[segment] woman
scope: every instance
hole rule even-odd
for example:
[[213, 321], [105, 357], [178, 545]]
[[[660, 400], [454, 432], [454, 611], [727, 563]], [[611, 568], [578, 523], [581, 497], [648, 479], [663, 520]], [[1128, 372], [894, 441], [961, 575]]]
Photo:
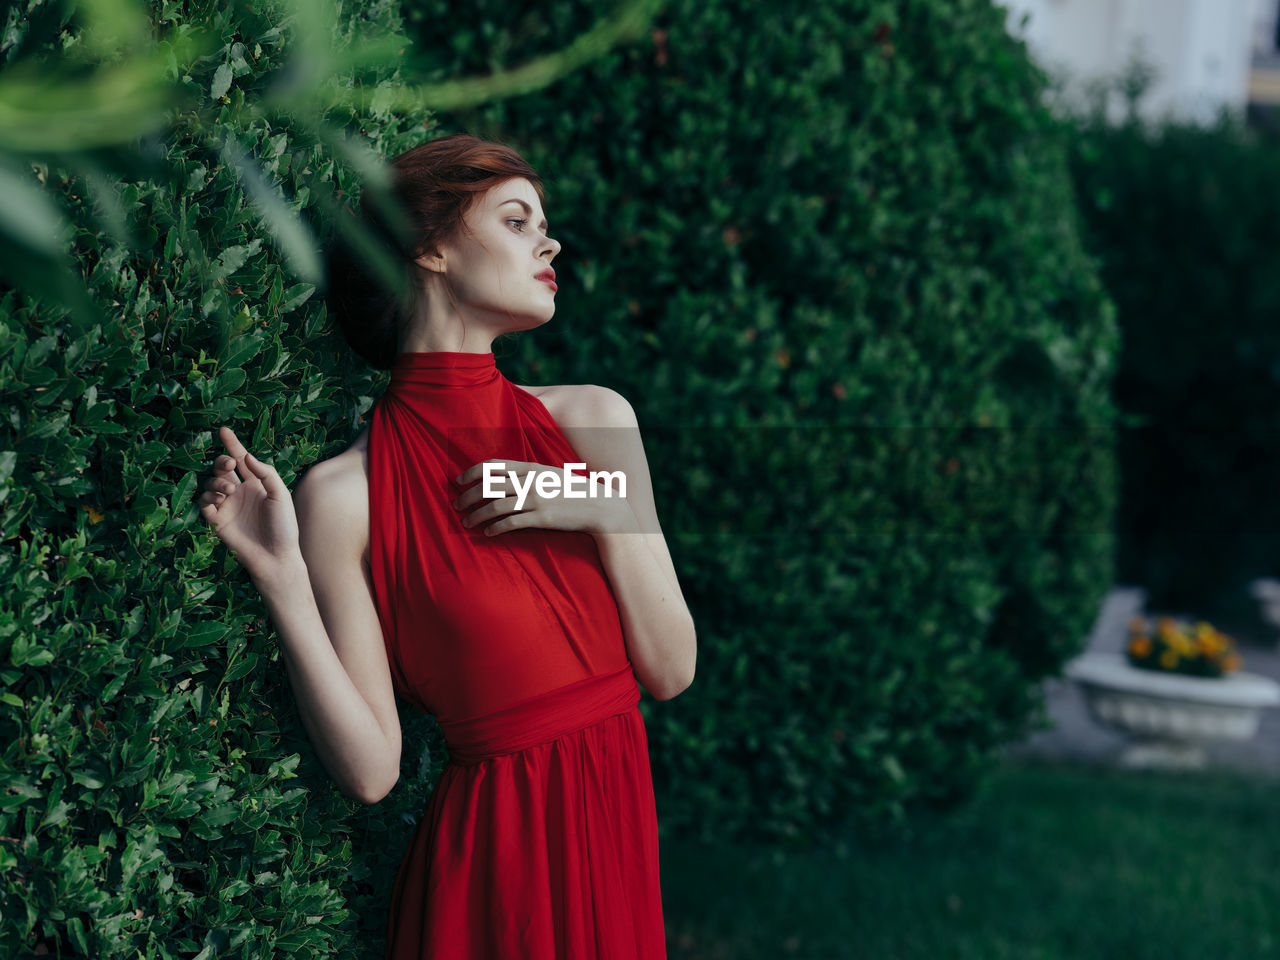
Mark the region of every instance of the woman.
[[[591, 385], [518, 387], [497, 371], [491, 344], [502, 333], [535, 328], [553, 317], [556, 288], [551, 263], [561, 246], [548, 235], [538, 174], [508, 147], [458, 134], [415, 147], [392, 161], [395, 199], [412, 224], [411, 242], [395, 241], [410, 279], [408, 297], [392, 297], [335, 252], [327, 298], [353, 348], [392, 378], [351, 448], [309, 469], [292, 496], [272, 467], [252, 456], [226, 426], [219, 433], [226, 447], [200, 497], [202, 514], [243, 564], [263, 595], [277, 629], [301, 717], [324, 765], [344, 792], [369, 804], [381, 800], [398, 780], [401, 743], [394, 693], [438, 719], [451, 755], [396, 876], [389, 921], [388, 958], [648, 959], [666, 956], [659, 886], [656, 816], [637, 679], [657, 700], [673, 698], [692, 683], [696, 635], [654, 509], [650, 477], [632, 408], [614, 391]], [[587, 497], [571, 499], [530, 481], [549, 470], [567, 478], [566, 463], [593, 471], [621, 471], [614, 497], [596, 479]], [[388, 239], [406, 235], [366, 209], [366, 221]], [[502, 462], [503, 479], [484, 490], [485, 461]]]

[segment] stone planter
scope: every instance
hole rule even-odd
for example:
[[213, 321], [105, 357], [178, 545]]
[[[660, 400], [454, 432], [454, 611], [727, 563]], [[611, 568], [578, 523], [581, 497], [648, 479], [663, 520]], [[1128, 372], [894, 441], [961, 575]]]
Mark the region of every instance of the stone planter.
[[1063, 673], [1082, 688], [1089, 714], [1098, 722], [1133, 738], [1119, 760], [1126, 767], [1201, 768], [1206, 764], [1205, 744], [1219, 739], [1245, 740], [1257, 733], [1262, 708], [1280, 706], [1280, 684], [1265, 676], [1238, 671], [1216, 679], [1155, 672], [1129, 666], [1124, 654], [1089, 652], [1067, 663]]

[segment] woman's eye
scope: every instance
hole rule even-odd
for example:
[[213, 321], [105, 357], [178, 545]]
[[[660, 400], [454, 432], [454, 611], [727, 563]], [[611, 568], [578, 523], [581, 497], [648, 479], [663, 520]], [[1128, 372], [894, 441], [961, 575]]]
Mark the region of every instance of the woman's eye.
[[509, 223], [515, 223], [520, 225], [520, 229], [522, 230], [525, 223], [527, 223], [527, 219], [512, 218], [507, 221]]

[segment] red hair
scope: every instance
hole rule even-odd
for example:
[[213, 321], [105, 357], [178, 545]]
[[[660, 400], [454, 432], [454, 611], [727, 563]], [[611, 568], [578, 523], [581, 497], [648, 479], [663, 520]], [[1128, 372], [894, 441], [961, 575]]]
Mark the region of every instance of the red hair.
[[465, 216], [481, 195], [497, 184], [517, 176], [530, 180], [540, 200], [544, 202], [543, 187], [536, 170], [511, 147], [464, 134], [455, 134], [415, 146], [391, 160], [392, 181], [390, 189], [391, 207], [387, 207], [374, 189], [363, 190], [358, 217], [403, 266], [396, 277], [379, 276], [367, 256], [351, 247], [340, 232], [328, 250], [326, 302], [351, 348], [376, 368], [389, 370], [399, 350], [407, 322], [416, 309], [418, 286], [413, 273], [421, 269], [413, 261], [434, 249], [461, 229]]

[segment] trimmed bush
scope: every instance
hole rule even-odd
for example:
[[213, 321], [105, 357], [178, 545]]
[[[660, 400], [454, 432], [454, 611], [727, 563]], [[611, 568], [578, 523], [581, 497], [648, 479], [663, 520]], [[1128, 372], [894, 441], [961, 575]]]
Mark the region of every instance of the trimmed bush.
[[1085, 117], [1070, 157], [1090, 242], [1117, 305], [1125, 346], [1115, 386], [1116, 404], [1142, 425], [1126, 431], [1121, 449], [1123, 488], [1119, 517], [1121, 578], [1146, 586], [1153, 607], [1199, 609], [1204, 615], [1245, 616], [1257, 608], [1242, 586], [1252, 578], [1277, 572], [1276, 536], [1280, 529], [1280, 472], [1272, 426], [1280, 377], [1280, 341], [1274, 325], [1280, 306], [1280, 283], [1271, 258], [1280, 243], [1280, 148], [1227, 119], [1207, 128], [1171, 124], [1150, 128], [1133, 121], [1115, 127]]
[[[677, 0], [664, 7], [647, 43], [617, 50], [544, 92], [441, 116], [444, 127], [512, 139], [547, 177], [550, 230], [565, 246], [556, 263], [561, 301], [555, 320], [512, 350], [507, 373], [521, 382], [598, 381], [627, 395], [641, 418], [665, 531], [699, 626], [699, 669], [693, 687], [670, 703], [645, 703], [664, 832], [815, 840], [831, 823], [854, 816], [870, 831], [907, 823], [912, 806], [952, 804], [969, 795], [992, 764], [992, 747], [1020, 736], [1040, 717], [1036, 683], [1078, 650], [1111, 581], [1115, 470], [1109, 390], [1118, 338], [1112, 310], [1079, 240], [1061, 128], [1039, 104], [1046, 81], [1003, 27], [1004, 10], [984, 0], [840, 1], [799, 9], [729, 0]], [[553, 0], [533, 11], [508, 2], [459, 9], [440, 1], [406, 6], [406, 18], [444, 76], [478, 72], [562, 46], [589, 18], [589, 4]]]

